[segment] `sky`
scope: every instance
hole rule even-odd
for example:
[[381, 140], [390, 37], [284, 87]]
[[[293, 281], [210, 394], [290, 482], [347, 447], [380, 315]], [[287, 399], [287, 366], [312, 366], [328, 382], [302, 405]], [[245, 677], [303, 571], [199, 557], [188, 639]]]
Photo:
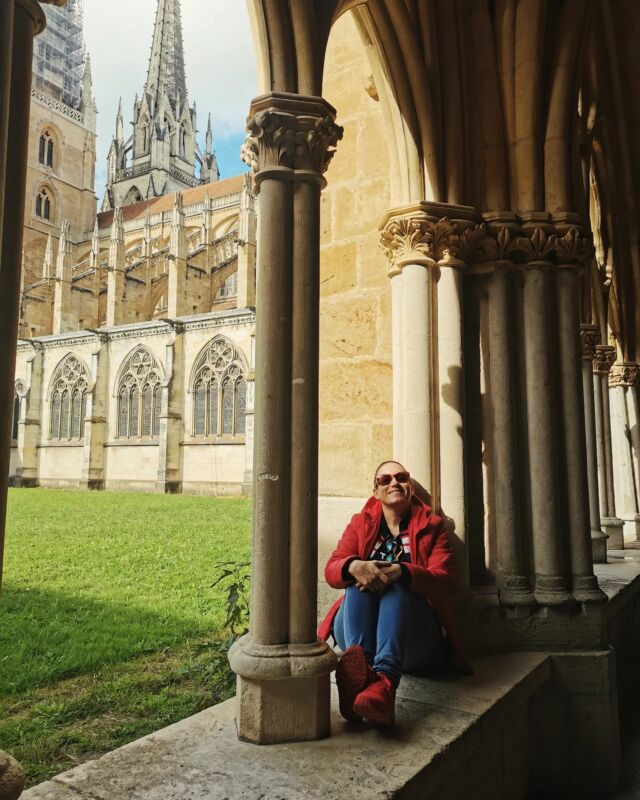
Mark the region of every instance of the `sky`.
[[[198, 139], [203, 150], [208, 111], [212, 112], [214, 145], [222, 178], [229, 177], [247, 169], [239, 159], [239, 151], [245, 135], [244, 126], [251, 98], [257, 94], [257, 78], [253, 43], [245, 0], [181, 0], [187, 84], [190, 104], [195, 100], [197, 105]], [[96, 177], [96, 192], [99, 198], [103, 197], [106, 175], [106, 157], [114, 133], [118, 99], [122, 97], [126, 135], [130, 132], [135, 94], [142, 94], [148, 66], [157, 0], [85, 0], [84, 9], [85, 40], [91, 58], [94, 90], [98, 112], [98, 131]]]

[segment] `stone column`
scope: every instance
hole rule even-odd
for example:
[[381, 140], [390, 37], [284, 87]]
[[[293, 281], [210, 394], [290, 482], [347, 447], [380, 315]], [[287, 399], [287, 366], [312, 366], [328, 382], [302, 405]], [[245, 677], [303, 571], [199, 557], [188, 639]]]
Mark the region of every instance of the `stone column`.
[[623, 545], [623, 521], [617, 516], [614, 484], [610, 405], [609, 399], [609, 374], [616, 357], [616, 347], [605, 345], [597, 345], [593, 364], [594, 374], [593, 380], [596, 417], [596, 437], [598, 470], [599, 494], [601, 513], [601, 524], [608, 537], [607, 545], [608, 549], [620, 549]]
[[71, 307], [72, 254], [72, 245], [70, 231], [71, 223], [66, 219], [62, 224], [58, 246], [55, 275], [53, 319], [53, 334], [57, 335], [72, 330], [77, 327], [73, 318]]
[[111, 232], [108, 266], [107, 287], [107, 303], [106, 326], [114, 326], [122, 324], [126, 321], [125, 314], [125, 270], [124, 233], [121, 207], [115, 207]]
[[336, 658], [327, 644], [316, 639], [317, 543], [319, 235], [321, 178], [342, 131], [334, 122], [335, 110], [321, 98], [275, 92], [253, 100], [242, 158], [254, 168], [256, 189], [260, 194], [256, 339], [256, 369], [253, 564], [250, 633], [235, 644], [229, 654], [231, 666], [238, 676], [238, 735], [255, 743], [317, 739], [329, 735], [329, 675]]
[[[634, 379], [629, 388], [627, 395], [627, 404], [631, 441], [633, 462], [635, 478], [635, 486], [637, 502], [640, 504], [640, 399], [639, 395], [640, 387], [640, 365], [636, 365], [636, 370]], [[640, 540], [640, 515], [637, 515], [635, 521], [635, 536], [636, 540]]]
[[35, 0], [18, 0], [14, 3], [4, 0], [0, 14], [0, 218], [2, 236], [0, 255], [0, 378], [0, 583], [1, 588], [4, 535], [10, 454], [17, 336], [18, 329], [27, 160], [28, 150], [33, 44], [34, 36], [45, 28], [44, 12]]
[[41, 428], [42, 400], [43, 345], [38, 342], [32, 340], [28, 342], [33, 351], [27, 359], [27, 368], [26, 385], [22, 387], [21, 415], [18, 430], [18, 441], [19, 467], [16, 474], [15, 486], [34, 488], [38, 482], [38, 457], [37, 448], [39, 441]]
[[535, 599], [542, 605], [560, 605], [571, 601], [571, 596], [566, 576], [568, 566], [564, 561], [564, 543], [560, 531], [560, 516], [556, 451], [557, 439], [555, 435], [557, 404], [554, 400], [558, 393], [553, 367], [551, 301], [551, 281], [553, 241], [548, 235], [548, 226], [535, 226], [518, 240], [526, 261], [524, 271], [523, 303], [525, 350], [528, 457], [535, 580]]
[[180, 323], [173, 323], [173, 332], [166, 346], [166, 368], [165, 379], [161, 387], [161, 402], [157, 476], [156, 489], [160, 492], [175, 494], [182, 491], [182, 478], [180, 452], [180, 442], [183, 430], [184, 370], [184, 343], [183, 328]]
[[587, 465], [592, 555], [594, 563], [607, 563], [607, 536], [602, 529], [601, 524], [600, 489], [598, 479], [597, 441], [596, 432], [596, 411], [594, 398], [593, 373], [593, 361], [600, 336], [598, 326], [583, 324], [580, 329], [581, 335], [581, 355], [587, 458]]
[[187, 262], [187, 245], [183, 202], [181, 192], [176, 192], [173, 213], [168, 261], [167, 312], [167, 316], [172, 319], [183, 316], [187, 313], [186, 296]]
[[105, 489], [105, 453], [104, 446], [106, 442], [109, 369], [109, 359], [108, 338], [106, 334], [97, 333], [96, 342], [90, 354], [90, 382], [86, 397], [85, 413], [83, 433], [83, 459], [80, 483], [81, 488], [100, 490]]
[[237, 306], [237, 308], [255, 307], [256, 284], [256, 224], [255, 201], [252, 195], [249, 182], [245, 181], [241, 197], [239, 221], [238, 244]]
[[565, 231], [564, 224], [555, 244], [557, 265], [556, 280], [556, 301], [562, 426], [564, 450], [564, 477], [566, 510], [569, 532], [572, 593], [575, 600], [583, 603], [604, 602], [607, 598], [599, 587], [593, 571], [588, 475], [580, 333], [580, 299], [582, 270], [591, 252], [589, 243], [574, 226]]
[[93, 271], [93, 313], [91, 321], [86, 327], [99, 327], [100, 323], [100, 291], [101, 287], [100, 270], [100, 233], [97, 216], [92, 236], [91, 249], [89, 256], [89, 266]]
[[[612, 461], [617, 511], [624, 524], [623, 532], [627, 531], [627, 538], [637, 540], [640, 527], [636, 473], [633, 450], [634, 443], [632, 436], [637, 437], [637, 429], [632, 435], [632, 416], [635, 412], [632, 395], [632, 387], [638, 383], [639, 366], [633, 362], [621, 362], [613, 365], [609, 375], [609, 393], [611, 405], [611, 413]], [[624, 546], [624, 537], [620, 546]]]
[[490, 463], [493, 481], [498, 570], [497, 579], [501, 604], [509, 606], [534, 605], [535, 599], [527, 574], [519, 484], [516, 409], [514, 334], [515, 321], [513, 313], [512, 278], [514, 264], [507, 256], [506, 248], [510, 239], [509, 227], [501, 226], [495, 233], [486, 239], [485, 248], [488, 252], [486, 268], [490, 273], [488, 280], [489, 403], [490, 415]]
[[430, 235], [428, 231], [428, 219], [419, 206], [396, 209], [388, 213], [381, 223], [383, 247], [391, 264], [390, 272], [392, 299], [393, 412], [394, 420], [394, 456], [409, 469], [413, 477], [430, 491], [433, 487], [432, 452], [433, 442], [432, 388], [433, 382], [431, 293], [430, 286], [435, 260], [430, 254]]

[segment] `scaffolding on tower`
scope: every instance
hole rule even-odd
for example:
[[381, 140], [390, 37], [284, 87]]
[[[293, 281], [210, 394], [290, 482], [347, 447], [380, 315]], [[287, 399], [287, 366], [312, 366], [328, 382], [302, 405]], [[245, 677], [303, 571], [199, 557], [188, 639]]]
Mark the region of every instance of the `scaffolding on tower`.
[[86, 52], [83, 34], [83, 22], [84, 0], [70, 0], [65, 6], [58, 7], [50, 5], [44, 6], [47, 19], [46, 29], [35, 41], [35, 47], [33, 63], [33, 85], [73, 109], [79, 109], [81, 102], [82, 82], [85, 63]]

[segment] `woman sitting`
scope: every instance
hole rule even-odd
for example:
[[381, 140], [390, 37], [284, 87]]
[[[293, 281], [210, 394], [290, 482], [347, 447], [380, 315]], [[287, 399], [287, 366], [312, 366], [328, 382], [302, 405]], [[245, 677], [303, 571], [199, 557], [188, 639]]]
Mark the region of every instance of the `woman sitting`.
[[343, 653], [336, 671], [341, 715], [353, 723], [364, 718], [373, 723], [388, 726], [394, 723], [395, 693], [402, 673], [438, 669], [448, 665], [452, 650], [466, 671], [470, 671], [458, 644], [449, 596], [454, 579], [451, 548], [442, 518], [431, 513], [431, 509], [415, 496], [409, 473], [399, 462], [385, 461], [375, 471], [373, 494], [362, 510], [352, 518], [326, 565], [325, 576], [330, 586], [347, 590], [333, 606], [317, 632], [325, 640], [331, 633]]

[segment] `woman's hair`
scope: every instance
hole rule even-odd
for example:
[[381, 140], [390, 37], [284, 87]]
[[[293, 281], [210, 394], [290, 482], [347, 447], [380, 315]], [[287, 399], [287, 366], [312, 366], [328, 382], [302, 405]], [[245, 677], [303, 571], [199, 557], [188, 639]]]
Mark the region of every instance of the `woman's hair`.
[[400, 462], [393, 459], [386, 459], [378, 465], [374, 473], [373, 480], [373, 488], [376, 489], [376, 478], [381, 467], [388, 463], [392, 463], [396, 464], [402, 468], [402, 470], [407, 471], [405, 467]]

